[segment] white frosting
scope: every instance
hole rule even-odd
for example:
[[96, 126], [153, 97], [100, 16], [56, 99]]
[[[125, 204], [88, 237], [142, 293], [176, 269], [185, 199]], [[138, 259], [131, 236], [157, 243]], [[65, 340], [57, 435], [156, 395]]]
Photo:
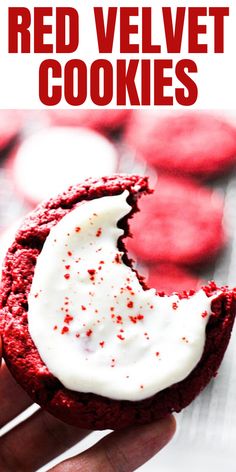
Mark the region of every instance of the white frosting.
[[136, 401], [149, 397], [167, 387], [186, 378], [200, 360], [203, 352], [205, 340], [205, 329], [211, 310], [211, 299], [201, 290], [188, 299], [179, 300], [177, 295], [161, 297], [156, 295], [155, 289], [143, 290], [135, 273], [121, 261], [122, 253], [117, 250], [117, 240], [124, 232], [117, 227], [117, 222], [131, 211], [126, 200], [129, 192], [125, 191], [121, 195], [104, 197], [82, 203], [63, 218], [51, 231], [38, 258], [29, 299], [29, 331], [42, 359], [49, 369], [61, 382], [64, 386], [74, 391], [95, 393], [114, 399]]
[[31, 200], [38, 202], [42, 200], [47, 199], [65, 190], [66, 187], [77, 183], [89, 177], [100, 177], [106, 175], [110, 175], [116, 172], [118, 156], [116, 149], [113, 144], [104, 137], [96, 132], [85, 128], [73, 127], [49, 127], [33, 134], [23, 141], [18, 150], [16, 156], [13, 169], [18, 188]]

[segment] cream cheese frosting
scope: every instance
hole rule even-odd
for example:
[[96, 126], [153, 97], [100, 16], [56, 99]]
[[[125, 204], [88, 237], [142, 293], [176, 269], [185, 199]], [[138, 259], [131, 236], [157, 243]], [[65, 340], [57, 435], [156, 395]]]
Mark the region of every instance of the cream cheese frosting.
[[207, 297], [203, 289], [187, 299], [179, 299], [178, 295], [166, 296], [159, 296], [154, 289], [144, 290], [135, 272], [122, 261], [123, 253], [117, 249], [117, 241], [124, 233], [117, 225], [118, 221], [132, 210], [126, 199], [129, 194], [127, 190], [118, 195], [103, 197], [81, 203], [65, 216], [52, 228], [38, 257], [30, 293], [28, 317], [29, 331], [42, 359], [53, 375], [59, 379], [64, 386], [71, 390], [98, 394], [112, 399], [136, 401], [147, 398], [187, 377], [200, 360], [204, 350], [206, 326], [210, 315], [212, 298]]

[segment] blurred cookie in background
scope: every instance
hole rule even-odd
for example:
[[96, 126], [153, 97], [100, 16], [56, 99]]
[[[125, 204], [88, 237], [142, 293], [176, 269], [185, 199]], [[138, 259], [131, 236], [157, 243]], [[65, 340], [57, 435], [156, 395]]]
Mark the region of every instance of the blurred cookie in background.
[[33, 204], [37, 204], [42, 200], [52, 197], [64, 190], [65, 188], [82, 181], [89, 177], [98, 177], [115, 173], [118, 165], [118, 152], [115, 146], [106, 138], [102, 135], [96, 132], [85, 128], [69, 127], [48, 127], [30, 135], [18, 145], [10, 157], [7, 164], [9, 168], [17, 190], [25, 199]]
[[171, 113], [163, 112], [148, 111], [142, 110], [132, 114], [132, 119], [129, 121], [125, 135], [125, 141], [136, 153], [138, 157], [144, 158], [150, 164], [162, 171], [174, 174], [190, 176], [202, 179], [221, 175], [231, 169], [236, 163], [236, 125], [234, 120], [230, 120], [213, 113], [197, 111], [192, 112], [172, 111]]
[[130, 222], [130, 230], [133, 237], [127, 239], [127, 248], [141, 260], [151, 263], [156, 262], [166, 262], [188, 266], [204, 264], [213, 259], [224, 246], [227, 238], [222, 220], [224, 201], [216, 190], [209, 189], [187, 179], [179, 179], [162, 175], [158, 179], [154, 193], [139, 202], [140, 211]]
[[173, 264], [163, 263], [159, 264], [153, 265], [148, 268], [148, 272], [145, 281], [148, 287], [154, 288], [159, 292], [164, 291], [166, 295], [170, 295], [175, 292], [181, 293], [183, 291], [197, 290], [202, 286], [202, 281], [198, 277], [187, 270]]
[[72, 126], [83, 126], [103, 132], [113, 133], [117, 131], [121, 131], [125, 127], [132, 112], [127, 109], [116, 109], [112, 110], [108, 109], [99, 109], [91, 110], [87, 109], [69, 110], [48, 110], [49, 117], [53, 125]]

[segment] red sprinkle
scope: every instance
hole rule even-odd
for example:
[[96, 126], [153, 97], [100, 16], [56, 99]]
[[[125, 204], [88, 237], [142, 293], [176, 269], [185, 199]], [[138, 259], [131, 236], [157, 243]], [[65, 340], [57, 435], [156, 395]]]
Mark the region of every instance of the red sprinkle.
[[140, 314], [136, 316], [129, 316], [130, 320], [135, 324], [138, 323], [136, 322], [144, 319], [144, 316]]
[[67, 279], [71, 278], [70, 277], [70, 274], [66, 273], [65, 275], [64, 273], [64, 278]]
[[118, 252], [115, 257], [114, 262], [116, 262], [118, 264], [122, 263], [121, 262], [120, 254]]
[[39, 294], [37, 293], [33, 296], [36, 298], [37, 298]]
[[92, 331], [90, 328], [86, 333], [87, 336], [90, 337], [92, 333]]
[[176, 310], [178, 308], [178, 304], [175, 302], [173, 302], [172, 305], [173, 310]]
[[68, 332], [69, 332], [69, 328], [66, 326], [64, 326], [61, 331], [61, 333], [62, 335]]
[[65, 323], [69, 324], [72, 320], [73, 322], [74, 317], [67, 314], [64, 319], [64, 323]]
[[106, 342], [102, 341], [99, 343], [102, 348], [103, 348], [105, 343]]
[[159, 356], [161, 354], [158, 352], [156, 352], [156, 356]]
[[78, 332], [76, 335], [76, 338], [79, 338], [80, 336], [80, 334]]
[[87, 308], [83, 305], [81, 305], [81, 308], [84, 312], [86, 309]]
[[201, 318], [206, 318], [208, 314], [207, 311], [204, 311], [201, 316], [203, 317]]
[[65, 265], [65, 269], [68, 270], [70, 269], [70, 265]]
[[56, 330], [58, 329], [58, 326], [56, 324], [53, 329]]
[[72, 256], [72, 252], [70, 251], [67, 252], [67, 253], [70, 258]]
[[96, 273], [97, 272], [93, 269], [90, 269], [86, 272], [88, 272], [90, 276], [90, 280], [93, 281], [95, 280], [95, 277], [94, 277]]
[[76, 227], [75, 230], [77, 233], [81, 231], [81, 228], [80, 227]]
[[99, 227], [96, 233], [96, 237], [100, 237], [102, 233], [102, 229], [100, 228]]
[[134, 303], [131, 301], [127, 303], [127, 307], [129, 308], [133, 308]]
[[126, 339], [121, 335], [119, 334], [117, 336], [121, 341], [122, 339], [122, 341]]

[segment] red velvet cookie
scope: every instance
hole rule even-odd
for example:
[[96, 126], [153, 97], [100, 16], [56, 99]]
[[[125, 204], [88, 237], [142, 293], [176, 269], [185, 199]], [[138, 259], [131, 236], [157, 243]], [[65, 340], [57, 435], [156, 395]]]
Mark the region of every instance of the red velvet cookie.
[[[206, 327], [206, 339], [201, 359], [186, 378], [141, 401], [116, 400], [93, 393], [84, 393], [66, 388], [50, 371], [43, 361], [29, 333], [28, 320], [28, 297], [39, 259], [52, 232], [76, 209], [104, 196], [118, 196], [127, 189], [128, 193], [128, 202], [132, 207], [132, 214], [136, 211], [137, 196], [149, 192], [147, 179], [137, 176], [117, 176], [96, 180], [88, 180], [71, 188], [66, 192], [40, 206], [26, 219], [16, 235], [15, 241], [9, 250], [6, 259], [1, 291], [1, 331], [3, 339], [4, 358], [10, 370], [16, 379], [32, 398], [49, 412], [70, 424], [89, 429], [118, 429], [133, 424], [143, 424], [163, 417], [173, 411], [177, 412], [189, 404], [206, 385], [215, 374], [220, 364], [229, 340], [235, 314], [235, 293], [223, 287], [219, 292], [213, 283], [203, 289], [205, 299], [214, 294], [216, 298], [211, 303], [211, 312]], [[132, 264], [127, 255], [123, 240], [129, 234], [128, 222], [129, 214], [120, 220], [118, 226], [124, 230], [124, 235], [118, 239], [118, 250], [124, 251], [123, 262], [130, 268]], [[135, 331], [144, 321], [140, 314], [137, 318], [130, 321]], [[182, 295], [183, 300], [192, 299], [193, 293]], [[174, 304], [175, 316], [178, 316], [177, 311], [179, 299]], [[62, 334], [66, 336], [70, 326], [68, 319], [66, 329]], [[89, 271], [90, 279], [94, 280], [94, 269]], [[199, 314], [202, 323], [205, 318], [205, 312]], [[114, 260], [114, 264], [121, 264], [119, 257]], [[159, 362], [159, 353], [155, 352], [155, 359]], [[82, 228], [76, 226], [76, 230], [79, 234]], [[116, 374], [113, 363], [110, 370]], [[181, 342], [189, 343], [184, 336]], [[127, 285], [126, 289], [132, 292], [132, 288]], [[95, 234], [99, 239], [101, 230]], [[86, 336], [91, 339], [89, 331]], [[129, 301], [128, 314], [131, 307]], [[73, 256], [68, 252], [68, 258]], [[84, 203], [78, 207], [79, 202]], [[41, 295], [35, 294], [35, 298]]]
[[130, 223], [130, 228], [133, 238], [128, 241], [128, 248], [141, 259], [148, 262], [167, 262], [188, 265], [201, 264], [216, 256], [224, 245], [226, 238], [222, 224], [223, 212], [223, 201], [216, 193], [193, 182], [183, 179], [177, 179], [173, 177], [160, 176], [154, 193], [140, 202], [140, 212]]
[[140, 111], [133, 114], [126, 131], [125, 139], [127, 144], [136, 151], [137, 155], [147, 160], [148, 163], [165, 172], [202, 178], [207, 178], [211, 176], [220, 175], [234, 166], [236, 162], [236, 128], [224, 119], [212, 114], [201, 112], [182, 112], [176, 111], [171, 114], [163, 114], [156, 112]]
[[110, 109], [88, 110], [83, 110], [53, 110], [49, 111], [49, 116], [51, 120], [53, 125], [72, 126], [83, 126], [94, 129], [100, 131], [111, 132], [123, 129], [126, 125], [131, 112], [127, 109], [118, 109], [114, 110]]

